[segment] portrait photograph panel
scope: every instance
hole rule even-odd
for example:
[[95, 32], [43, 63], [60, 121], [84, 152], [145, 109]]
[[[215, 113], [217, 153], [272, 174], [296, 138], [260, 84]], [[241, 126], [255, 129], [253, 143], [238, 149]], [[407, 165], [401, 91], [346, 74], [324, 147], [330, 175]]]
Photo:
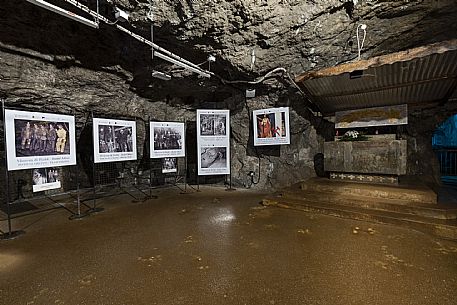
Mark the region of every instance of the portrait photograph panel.
[[136, 160], [136, 121], [131, 121], [94, 118], [94, 159], [96, 163], [107, 162], [111, 162], [132, 160]]
[[283, 107], [279, 108], [275, 108], [256, 110], [253, 111], [254, 146], [267, 145], [277, 145], [290, 144], [289, 119], [289, 111], [288, 107]]
[[16, 119], [14, 120], [16, 139], [16, 156], [38, 156], [47, 155], [70, 154], [69, 140], [70, 136], [68, 123], [64, 122], [40, 121], [34, 121], [28, 120]]
[[202, 147], [200, 152], [201, 168], [227, 168], [227, 147], [208, 147], [204, 148]]
[[154, 130], [154, 150], [169, 150], [182, 149], [182, 136], [179, 130], [175, 128], [171, 127], [155, 127]]
[[200, 135], [205, 136], [226, 136], [226, 114], [200, 114]]
[[177, 171], [177, 158], [163, 158], [162, 169], [162, 173], [176, 173]]
[[45, 113], [21, 111], [5, 109], [5, 123], [8, 159], [8, 170], [13, 170], [48, 167], [52, 165], [63, 166], [76, 164], [75, 131], [75, 122], [73, 116]]
[[46, 190], [57, 189], [61, 187], [61, 168], [52, 167], [51, 168], [47, 168], [33, 169], [32, 174], [32, 188], [33, 192], [45, 191]]
[[208, 109], [197, 109], [197, 151], [198, 175], [223, 175], [230, 174], [230, 110]]
[[176, 122], [150, 122], [150, 136], [151, 134], [150, 144], [151, 158], [179, 157], [185, 157], [185, 128], [184, 123]]

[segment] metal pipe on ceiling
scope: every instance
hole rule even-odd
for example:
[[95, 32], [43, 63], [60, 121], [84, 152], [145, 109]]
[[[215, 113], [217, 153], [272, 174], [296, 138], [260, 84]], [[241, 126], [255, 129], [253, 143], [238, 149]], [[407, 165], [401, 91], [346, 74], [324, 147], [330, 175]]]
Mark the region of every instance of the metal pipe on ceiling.
[[[97, 22], [91, 21], [72, 12], [63, 9], [42, 0], [25, 0], [31, 3], [49, 10], [56, 13], [74, 20], [94, 28], [100, 28], [98, 23], [100, 20], [109, 25], [114, 25], [111, 21], [105, 17], [99, 14], [97, 4], [97, 13], [86, 6], [75, 0], [63, 0], [66, 2], [78, 8], [94, 17]], [[145, 43], [161, 53], [154, 53], [160, 58], [196, 73], [204, 77], [210, 77], [212, 73], [202, 69], [197, 65], [159, 46], [139, 35], [117, 24], [114, 24], [116, 28], [126, 33], [141, 42]]]
[[97, 28], [99, 27], [98, 23], [85, 18], [78, 15], [70, 11], [66, 10], [42, 0], [25, 0], [30, 3], [31, 3], [58, 14], [67, 17], [83, 24], [89, 26], [93, 28]]
[[[165, 60], [178, 65], [182, 67], [192, 71], [202, 76], [206, 77], [210, 77], [212, 73], [208, 71], [202, 69], [197, 65], [159, 46], [139, 35], [115, 23], [115, 27], [124, 32], [128, 34], [134, 38], [150, 46], [154, 49], [163, 53], [161, 58]], [[114, 24], [110, 20], [94, 11], [83, 5], [79, 2], [75, 0], [64, 0], [64, 1], [73, 5], [104, 22], [110, 25]], [[174, 59], [174, 61], [168, 60], [170, 59]], [[179, 64], [176, 63], [179, 62]]]

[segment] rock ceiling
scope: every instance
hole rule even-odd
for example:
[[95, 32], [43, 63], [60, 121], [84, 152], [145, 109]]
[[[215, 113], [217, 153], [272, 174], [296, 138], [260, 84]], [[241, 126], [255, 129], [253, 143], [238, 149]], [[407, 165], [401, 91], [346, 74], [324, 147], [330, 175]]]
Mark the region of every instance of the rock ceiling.
[[[367, 24], [367, 33], [362, 54], [362, 59], [457, 37], [457, 6], [455, 0], [350, 0], [162, 0], [154, 0], [152, 8], [154, 23], [154, 41], [161, 46], [207, 69], [209, 65], [206, 61], [209, 54], [216, 56], [216, 62], [211, 64], [211, 71], [227, 80], [253, 80], [278, 67], [285, 68], [292, 77], [310, 70], [337, 65], [357, 58], [356, 27], [362, 23]], [[1, 76], [8, 84], [0, 85], [0, 93], [21, 95], [13, 83], [8, 83], [15, 73], [27, 73], [27, 69], [36, 70], [37, 65], [26, 61], [37, 61], [53, 65], [59, 72], [53, 72], [53, 77], [64, 78], [69, 75], [79, 79], [75, 86], [84, 78], [87, 86], [94, 89], [114, 86], [122, 79], [121, 88], [153, 100], [178, 93], [177, 88], [203, 99], [212, 99], [216, 91], [224, 96], [224, 86], [216, 76], [209, 80], [199, 78], [158, 59], [151, 60], [151, 52], [147, 47], [108, 25], [103, 25], [97, 31], [28, 3], [24, 0], [10, 1], [3, 0], [0, 9], [0, 34]], [[145, 17], [152, 7], [149, 0], [100, 0], [100, 13], [113, 20], [113, 5], [130, 12], [130, 30], [150, 39], [150, 21]], [[173, 81], [167, 82], [151, 78], [151, 72], [154, 68], [174, 75]], [[53, 3], [78, 12], [60, 0], [48, 0]], [[81, 0], [83, 4], [95, 9], [95, 0]], [[75, 66], [92, 71], [92, 75], [74, 71]], [[275, 82], [268, 82], [259, 90], [275, 88]], [[17, 71], [18, 65], [22, 65], [21, 72]]]

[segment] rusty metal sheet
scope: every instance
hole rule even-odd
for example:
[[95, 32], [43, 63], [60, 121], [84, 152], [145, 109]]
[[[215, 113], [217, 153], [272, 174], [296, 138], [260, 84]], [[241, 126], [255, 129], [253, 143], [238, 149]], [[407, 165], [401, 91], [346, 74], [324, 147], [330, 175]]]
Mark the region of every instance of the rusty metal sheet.
[[340, 111], [335, 113], [335, 128], [348, 128], [365, 127], [376, 126], [399, 125], [403, 125], [408, 123], [407, 104], [400, 105], [381, 107], [377, 107], [345, 111]]

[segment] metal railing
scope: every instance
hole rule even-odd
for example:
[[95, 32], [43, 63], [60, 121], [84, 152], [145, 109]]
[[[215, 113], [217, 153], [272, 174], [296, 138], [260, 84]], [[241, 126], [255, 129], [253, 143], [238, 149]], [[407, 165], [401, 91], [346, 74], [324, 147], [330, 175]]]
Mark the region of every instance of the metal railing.
[[434, 150], [439, 162], [440, 166], [440, 170], [441, 176], [457, 176], [457, 148], [445, 148], [447, 149], [441, 148], [443, 149], [436, 149]]

